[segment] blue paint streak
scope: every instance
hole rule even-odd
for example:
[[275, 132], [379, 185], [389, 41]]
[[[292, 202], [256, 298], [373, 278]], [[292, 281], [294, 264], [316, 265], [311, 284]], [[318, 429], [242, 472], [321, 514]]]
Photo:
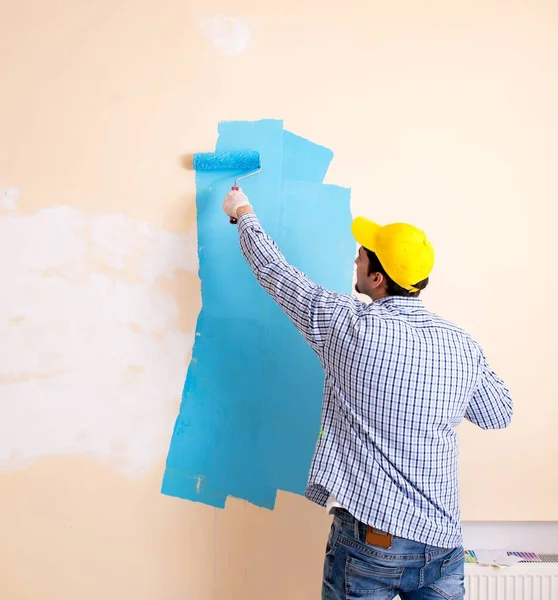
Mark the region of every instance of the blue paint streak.
[[[228, 495], [240, 498], [262, 507], [274, 508], [277, 489], [302, 494], [320, 426], [323, 374], [319, 360], [277, 305], [259, 286], [239, 250], [237, 230], [222, 212], [222, 200], [239, 172], [200, 172], [196, 173], [199, 255], [202, 301], [192, 359], [188, 370], [181, 406], [170, 445], [161, 493], [224, 508]], [[272, 236], [288, 260], [320, 284], [339, 292], [350, 292], [355, 245], [350, 233], [350, 190], [322, 183], [333, 156], [332, 151], [284, 130], [282, 120], [263, 120], [255, 122], [221, 122], [216, 152], [253, 148], [261, 153], [262, 172], [241, 182], [267, 232]]]

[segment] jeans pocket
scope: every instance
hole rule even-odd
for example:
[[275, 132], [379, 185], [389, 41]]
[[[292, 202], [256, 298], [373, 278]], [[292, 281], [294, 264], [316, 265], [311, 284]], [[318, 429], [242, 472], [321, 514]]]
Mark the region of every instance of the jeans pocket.
[[442, 562], [441, 569], [441, 578], [429, 587], [441, 597], [446, 600], [462, 600], [465, 596], [464, 573], [464, 549], [461, 547], [456, 549]]
[[326, 545], [326, 556], [332, 553], [336, 545], [339, 532], [339, 528], [334, 519], [330, 528], [330, 529]]
[[338, 526], [334, 520], [331, 525], [330, 531], [328, 537], [325, 550], [323, 573], [323, 577], [324, 583], [328, 583], [331, 581], [332, 573], [334, 565], [335, 553], [339, 531]]
[[442, 563], [441, 568], [441, 574], [442, 578], [447, 577], [453, 577], [460, 578], [464, 577], [464, 551], [463, 547], [458, 547], [450, 553]]
[[348, 557], [345, 566], [345, 578], [346, 596], [347, 600], [392, 600], [396, 595], [396, 591], [400, 585], [404, 570], [404, 568], [399, 566], [389, 566], [373, 558], [364, 561], [353, 557]]

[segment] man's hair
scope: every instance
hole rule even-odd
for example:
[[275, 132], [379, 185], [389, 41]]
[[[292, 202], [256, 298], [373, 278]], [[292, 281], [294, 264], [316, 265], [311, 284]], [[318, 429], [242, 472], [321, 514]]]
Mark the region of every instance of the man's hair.
[[377, 272], [381, 273], [385, 277], [387, 285], [387, 294], [390, 296], [413, 297], [417, 297], [420, 295], [420, 291], [426, 288], [429, 282], [429, 277], [412, 285], [419, 290], [414, 292], [405, 289], [393, 281], [386, 272], [375, 253], [365, 248], [369, 261], [368, 275]]

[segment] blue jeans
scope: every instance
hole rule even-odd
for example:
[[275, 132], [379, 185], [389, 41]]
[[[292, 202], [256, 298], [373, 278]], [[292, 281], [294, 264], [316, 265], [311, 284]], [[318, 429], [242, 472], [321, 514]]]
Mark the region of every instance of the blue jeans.
[[391, 549], [366, 544], [366, 526], [356, 520], [346, 511], [336, 509], [326, 549], [322, 600], [392, 600], [398, 596], [403, 600], [463, 600], [465, 595], [464, 580], [464, 548], [444, 549], [400, 538], [393, 537]]

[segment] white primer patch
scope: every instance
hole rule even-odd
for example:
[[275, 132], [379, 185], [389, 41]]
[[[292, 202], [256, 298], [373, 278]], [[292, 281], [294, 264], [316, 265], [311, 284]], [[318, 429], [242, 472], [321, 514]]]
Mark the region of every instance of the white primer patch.
[[107, 462], [130, 477], [140, 475], [166, 456], [186, 373], [186, 361], [193, 344], [193, 334], [180, 331], [177, 301], [161, 282], [169, 282], [181, 271], [196, 272], [198, 264], [194, 235], [179, 235], [121, 215], [90, 216], [72, 207], [59, 206], [28, 215], [17, 214], [14, 194], [0, 193], [2, 205], [11, 209], [0, 211], [0, 272], [3, 278], [0, 303], [0, 471], [19, 469], [40, 457], [69, 454], [87, 454]]
[[0, 193], [0, 212], [9, 211], [16, 211], [17, 200], [19, 196], [19, 190], [15, 188], [8, 188]]
[[216, 49], [225, 54], [232, 56], [238, 55], [243, 52], [250, 42], [251, 38], [251, 33], [247, 23], [244, 19], [236, 18], [224, 15], [216, 15], [212, 16], [202, 16], [200, 23], [202, 32], [207, 39], [213, 44]]

